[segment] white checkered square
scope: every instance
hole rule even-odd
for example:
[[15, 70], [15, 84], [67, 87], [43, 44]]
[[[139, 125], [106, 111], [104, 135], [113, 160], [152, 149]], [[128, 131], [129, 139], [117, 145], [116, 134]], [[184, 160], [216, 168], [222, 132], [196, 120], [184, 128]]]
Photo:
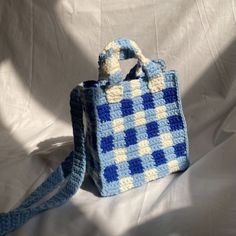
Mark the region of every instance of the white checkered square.
[[171, 133], [164, 133], [160, 135], [160, 137], [161, 143], [163, 148], [165, 148], [169, 147], [173, 145], [173, 142]]
[[180, 169], [179, 166], [178, 161], [176, 160], [172, 160], [167, 163], [168, 167], [170, 173], [177, 171]]
[[123, 132], [124, 130], [124, 119], [122, 118], [119, 118], [115, 119], [112, 121], [113, 131], [117, 133], [118, 132]]
[[131, 79], [130, 84], [132, 97], [142, 96], [141, 95], [142, 93], [140, 85], [140, 81], [136, 79], [132, 80]]
[[147, 182], [154, 180], [158, 178], [157, 170], [154, 168], [152, 169], [146, 170], [144, 173], [146, 183]]
[[146, 124], [145, 113], [144, 111], [138, 111], [140, 112], [136, 112], [134, 115], [134, 120], [136, 128], [138, 126], [140, 126]]
[[167, 116], [166, 106], [164, 104], [163, 106], [159, 106], [155, 108], [156, 117], [158, 120], [166, 118]]
[[123, 192], [128, 190], [132, 188], [133, 188], [133, 178], [131, 177], [123, 177], [125, 178], [121, 178], [119, 182], [120, 187], [120, 191]]
[[165, 88], [165, 84], [164, 79], [162, 75], [158, 75], [158, 76], [150, 80], [149, 79], [148, 86], [149, 88], [152, 93], [158, 92], [164, 89]]
[[141, 156], [148, 155], [146, 154], [151, 154], [151, 149], [149, 143], [149, 141], [147, 140], [143, 140], [139, 142], [138, 145], [138, 151]]
[[127, 152], [126, 148], [119, 148], [114, 150], [115, 160], [116, 163], [119, 163], [127, 160], [126, 157], [126, 150]]

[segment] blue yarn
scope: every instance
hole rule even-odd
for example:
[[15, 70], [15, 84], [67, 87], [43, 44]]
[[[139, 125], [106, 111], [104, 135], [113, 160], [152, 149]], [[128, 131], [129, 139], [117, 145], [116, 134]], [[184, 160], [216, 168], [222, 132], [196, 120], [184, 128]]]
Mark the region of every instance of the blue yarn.
[[109, 183], [115, 181], [119, 180], [118, 179], [117, 169], [119, 168], [115, 165], [109, 165], [111, 166], [107, 166], [104, 170], [104, 176]]
[[125, 134], [125, 142], [127, 148], [129, 146], [137, 143], [136, 130], [133, 128], [129, 129], [128, 129], [124, 132]]
[[128, 161], [130, 172], [131, 175], [134, 175], [139, 173], [143, 173], [143, 168], [141, 160], [138, 158], [136, 158]]
[[97, 106], [97, 110], [99, 118], [101, 121], [102, 122], [111, 121], [110, 112], [110, 106], [108, 104], [104, 104], [100, 106]]
[[156, 166], [159, 166], [166, 163], [167, 162], [165, 156], [164, 151], [162, 150], [158, 150], [154, 152], [153, 151], [153, 155], [152, 153]]
[[142, 95], [144, 110], [151, 109], [151, 108], [155, 108], [153, 97], [154, 96], [150, 93], [144, 93], [146, 94]]
[[103, 153], [105, 153], [112, 150], [113, 148], [113, 137], [114, 136], [110, 135], [106, 137], [104, 137], [102, 138], [101, 143], [101, 147], [103, 151]]
[[133, 101], [130, 99], [125, 99], [121, 100], [121, 108], [122, 114], [123, 116], [127, 116], [131, 114], [133, 114]]
[[146, 124], [148, 138], [151, 138], [157, 136], [159, 134], [158, 123], [154, 121], [151, 122]]

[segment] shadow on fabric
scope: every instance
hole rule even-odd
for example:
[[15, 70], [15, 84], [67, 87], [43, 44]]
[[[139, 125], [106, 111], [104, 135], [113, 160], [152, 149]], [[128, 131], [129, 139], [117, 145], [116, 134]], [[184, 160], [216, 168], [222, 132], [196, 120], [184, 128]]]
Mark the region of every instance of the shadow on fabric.
[[[69, 95], [72, 88], [77, 84], [86, 79], [92, 79], [95, 70], [93, 70], [94, 66], [81, 49], [79, 45], [75, 43], [64, 27], [59, 18], [56, 9], [57, 0], [45, 1], [23, 0], [19, 2], [5, 0], [0, 3], [1, 18], [0, 23], [1, 34], [0, 39], [0, 64], [6, 60], [11, 62], [16, 72], [21, 83], [25, 88], [41, 106], [58, 118], [66, 122], [71, 123], [69, 112]], [[1, 134], [0, 138], [1, 142], [0, 147], [5, 149], [8, 147], [7, 156], [1, 158], [1, 172], [4, 176], [0, 181], [4, 181], [5, 172], [14, 172], [13, 168], [20, 168], [24, 165], [30, 168], [28, 173], [23, 176], [16, 173], [11, 177], [22, 181], [16, 181], [17, 184], [6, 181], [4, 187], [10, 192], [13, 199], [16, 193], [16, 189], [19, 189], [15, 198], [15, 206], [9, 205], [9, 196], [1, 195], [1, 211], [14, 208], [34, 189], [39, 177], [45, 170], [45, 165], [49, 168], [54, 168], [61, 163], [73, 148], [72, 137], [60, 137], [48, 140], [38, 144], [38, 149], [31, 153], [30, 158], [28, 153], [20, 142], [13, 136], [0, 117], [0, 130]], [[32, 230], [31, 226], [27, 227], [23, 227], [15, 231], [10, 235], [21, 235], [21, 229], [25, 236], [27, 230], [29, 235], [45, 235], [45, 230], [48, 231], [48, 235], [53, 235], [54, 227], [61, 228], [62, 235], [76, 235], [74, 228], [78, 227], [89, 236], [99, 232], [102, 236], [106, 234], [97, 225], [85, 216], [78, 206], [74, 207], [72, 203], [68, 202], [67, 207], [71, 208], [70, 214], [66, 215], [63, 211], [63, 206], [53, 213], [54, 215], [41, 213], [42, 217], [33, 217], [32, 222], [37, 221], [36, 227]], [[30, 178], [32, 185], [27, 187], [27, 193], [24, 186], [20, 186], [19, 182], [23, 183], [25, 178]], [[44, 225], [49, 217], [54, 219], [55, 225]], [[71, 218], [70, 227], [65, 227], [64, 218]], [[66, 104], [65, 112], [61, 114], [61, 104]], [[82, 188], [87, 189], [89, 180], [86, 180]], [[85, 68], [88, 73], [88, 78], [83, 77]], [[5, 22], [11, 22], [10, 27], [6, 27]], [[5, 159], [10, 160], [7, 165], [3, 163]], [[13, 39], [17, 35], [18, 39]], [[48, 45], [42, 47], [41, 44]], [[54, 105], [58, 103], [58, 107]], [[71, 232], [67, 229], [70, 228]]]
[[[63, 137], [52, 138], [39, 143], [36, 150], [29, 155], [33, 158], [38, 158], [44, 160], [47, 164], [47, 166], [49, 166], [54, 169], [62, 163], [65, 158], [72, 149], [73, 151], [73, 137], [69, 136], [61, 136]], [[81, 189], [82, 189], [91, 193], [97, 197], [100, 197], [100, 195], [95, 185], [95, 184], [90, 176], [86, 175], [83, 183], [82, 184]]]
[[[59, 15], [56, 8], [59, 0], [52, 0], [48, 1], [44, 0], [39, 1], [31, 0], [23, 0], [19, 2], [13, 0], [5, 1], [0, 2], [1, 17], [0, 26], [1, 31], [0, 44], [0, 63], [5, 60], [9, 60], [17, 73], [21, 83], [30, 94], [30, 96], [44, 108], [55, 116], [64, 121], [70, 123], [70, 119], [68, 111], [69, 103], [69, 96], [71, 89], [84, 80], [95, 79], [93, 76], [96, 72], [95, 64], [90, 61], [78, 44], [73, 39], [63, 24]], [[80, 32], [79, 26], [76, 30]], [[85, 74], [88, 78], [83, 78]], [[8, 25], [4, 22], [10, 22]], [[60, 106], [65, 106], [64, 109]], [[17, 41], [15, 37], [17, 34]]]

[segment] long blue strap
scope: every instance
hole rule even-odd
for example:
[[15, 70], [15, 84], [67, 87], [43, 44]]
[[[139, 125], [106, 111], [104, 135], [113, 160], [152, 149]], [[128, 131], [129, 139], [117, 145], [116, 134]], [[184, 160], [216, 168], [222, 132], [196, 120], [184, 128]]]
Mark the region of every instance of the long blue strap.
[[[30, 194], [17, 208], [6, 213], [0, 213], [0, 236], [6, 235], [8, 233], [15, 230], [27, 222], [31, 218], [36, 215], [44, 211], [60, 206], [73, 196], [80, 187], [83, 181], [85, 175], [86, 165], [84, 142], [83, 112], [82, 107], [82, 102], [80, 101], [80, 97], [79, 90], [74, 90], [71, 94], [71, 107], [72, 123], [76, 122], [77, 129], [73, 130], [76, 135], [76, 147], [62, 163], [57, 169], [52, 172], [49, 176], [41, 185], [37, 187], [35, 191]], [[43, 202], [39, 203], [41, 200], [58, 187], [59, 187], [58, 191], [51, 197]], [[61, 184], [62, 186], [58, 186]]]

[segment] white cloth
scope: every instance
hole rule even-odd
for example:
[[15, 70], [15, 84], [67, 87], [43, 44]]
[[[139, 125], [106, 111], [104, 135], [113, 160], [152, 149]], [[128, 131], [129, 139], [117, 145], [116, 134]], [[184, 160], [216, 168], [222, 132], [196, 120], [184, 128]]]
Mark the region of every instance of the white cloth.
[[[166, 61], [168, 69], [174, 69], [178, 71], [184, 110], [188, 126], [190, 145], [190, 168], [182, 174], [176, 174], [113, 197], [105, 198], [99, 197], [96, 189], [90, 178], [86, 180], [81, 190], [66, 204], [61, 207], [36, 216], [21, 228], [10, 235], [64, 236], [69, 235], [170, 235], [236, 235], [236, 157], [236, 108], [235, 104], [236, 94], [236, 1], [176, 0], [171, 1], [155, 0], [116, 1], [68, 0], [35, 1], [31, 0], [14, 1], [10, 0], [1, 0], [0, 5], [0, 173], [0, 211], [6, 211], [15, 207], [48, 176], [51, 171], [63, 160], [73, 147], [70, 117], [69, 98], [70, 90], [78, 83], [85, 80], [97, 79], [97, 58], [99, 53], [108, 42], [119, 37], [125, 37], [135, 40], [143, 50], [144, 55], [152, 59], [161, 58]], [[126, 72], [132, 63], [126, 66], [122, 66]]]

